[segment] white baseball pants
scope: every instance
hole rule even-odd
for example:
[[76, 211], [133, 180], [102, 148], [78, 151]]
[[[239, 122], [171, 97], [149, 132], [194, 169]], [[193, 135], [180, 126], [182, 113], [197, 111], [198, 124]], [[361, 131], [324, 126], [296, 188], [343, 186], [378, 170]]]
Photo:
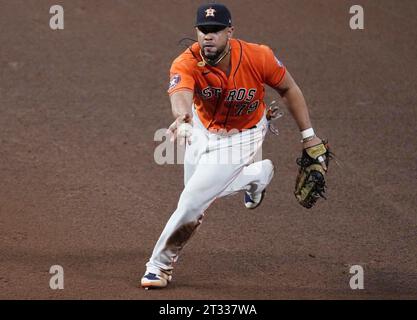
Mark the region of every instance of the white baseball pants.
[[180, 197], [177, 208], [168, 221], [156, 244], [149, 262], [146, 264], [147, 272], [165, 276], [170, 276], [175, 263], [181, 250], [201, 224], [205, 211], [215, 199], [235, 193], [243, 190], [251, 192], [259, 192], [265, 189], [273, 177], [274, 169], [272, 162], [268, 160], [254, 162], [255, 155], [259, 158], [261, 147], [267, 131], [267, 121], [265, 115], [254, 129], [226, 135], [209, 132], [202, 124], [194, 112], [193, 124], [192, 145], [187, 145], [184, 157], [184, 179], [185, 187]]

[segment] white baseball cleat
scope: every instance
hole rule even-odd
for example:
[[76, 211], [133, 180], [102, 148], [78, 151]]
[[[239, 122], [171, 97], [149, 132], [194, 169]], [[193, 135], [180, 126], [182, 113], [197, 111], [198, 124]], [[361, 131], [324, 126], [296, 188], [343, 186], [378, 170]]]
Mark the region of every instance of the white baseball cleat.
[[145, 290], [156, 288], [165, 288], [171, 280], [172, 276], [163, 275], [159, 275], [152, 273], [147, 273], [142, 277], [141, 281], [141, 285]]
[[265, 190], [261, 191], [263, 192], [257, 193], [249, 193], [246, 191], [244, 195], [244, 199], [245, 207], [248, 209], [254, 209], [258, 207], [262, 202], [264, 198], [265, 194]]

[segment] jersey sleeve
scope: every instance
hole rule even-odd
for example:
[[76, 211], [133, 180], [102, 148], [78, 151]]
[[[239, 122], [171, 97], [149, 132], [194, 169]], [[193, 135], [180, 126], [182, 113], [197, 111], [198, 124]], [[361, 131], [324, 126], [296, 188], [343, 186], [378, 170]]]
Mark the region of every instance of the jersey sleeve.
[[264, 73], [264, 83], [273, 88], [276, 88], [280, 84], [284, 77], [286, 72], [286, 68], [280, 60], [276, 57], [271, 49], [267, 46], [263, 46], [265, 50], [264, 55], [263, 67]]
[[169, 87], [167, 91], [169, 95], [171, 95], [176, 92], [181, 90], [188, 89], [194, 91], [195, 81], [191, 70], [187, 66], [184, 60], [180, 60], [176, 59], [173, 63], [170, 70], [170, 78]]

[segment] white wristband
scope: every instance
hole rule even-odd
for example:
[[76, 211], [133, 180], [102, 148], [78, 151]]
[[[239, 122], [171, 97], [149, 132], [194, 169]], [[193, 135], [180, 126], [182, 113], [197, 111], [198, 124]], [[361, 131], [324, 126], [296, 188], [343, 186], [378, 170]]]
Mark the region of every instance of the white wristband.
[[306, 139], [314, 136], [315, 134], [314, 130], [312, 129], [314, 128], [310, 128], [302, 131], [301, 132], [302, 139]]

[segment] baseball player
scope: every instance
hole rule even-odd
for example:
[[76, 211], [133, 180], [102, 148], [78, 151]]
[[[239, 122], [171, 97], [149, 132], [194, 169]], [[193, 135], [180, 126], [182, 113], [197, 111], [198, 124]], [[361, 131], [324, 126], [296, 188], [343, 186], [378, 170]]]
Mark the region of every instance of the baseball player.
[[175, 120], [168, 129], [172, 140], [177, 138], [187, 141], [184, 159], [184, 187], [176, 209], [167, 223], [146, 266], [146, 271], [141, 281], [141, 286], [145, 288], [164, 288], [171, 281], [173, 265], [177, 260], [180, 252], [202, 222], [206, 210], [214, 200], [240, 191], [244, 191], [244, 203], [247, 209], [254, 209], [260, 205], [264, 197], [266, 188], [274, 175], [274, 166], [270, 160], [254, 161], [256, 153], [260, 150], [268, 127], [267, 111], [264, 99], [264, 84], [276, 89], [287, 105], [301, 132], [301, 140], [304, 149], [322, 143], [321, 139], [316, 136], [312, 128], [306, 103], [301, 91], [286, 68], [268, 46], [249, 43], [233, 38], [234, 29], [231, 14], [227, 7], [219, 3], [200, 6], [197, 11], [196, 28], [198, 43], [195, 43], [174, 60], [170, 72], [170, 82], [168, 91]]

